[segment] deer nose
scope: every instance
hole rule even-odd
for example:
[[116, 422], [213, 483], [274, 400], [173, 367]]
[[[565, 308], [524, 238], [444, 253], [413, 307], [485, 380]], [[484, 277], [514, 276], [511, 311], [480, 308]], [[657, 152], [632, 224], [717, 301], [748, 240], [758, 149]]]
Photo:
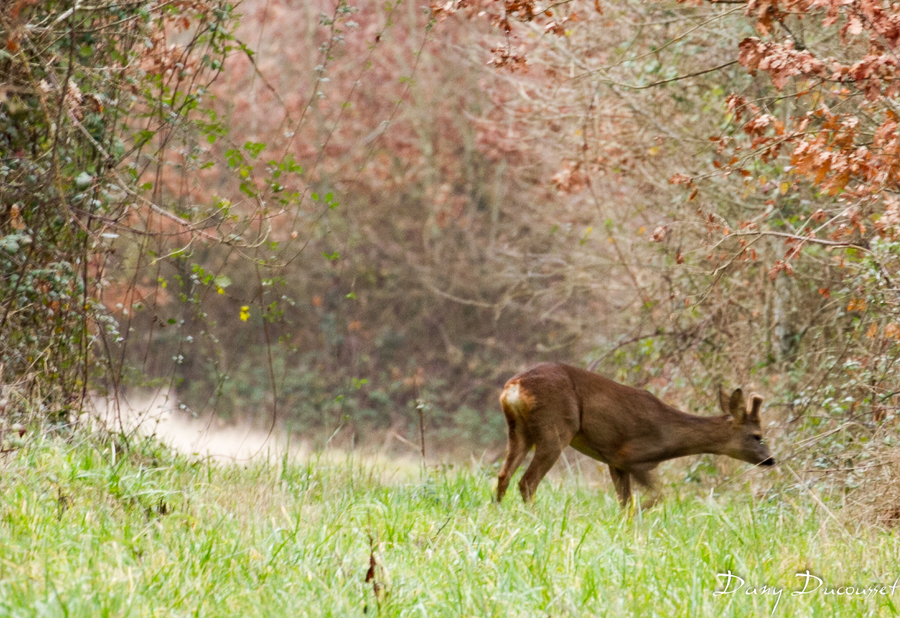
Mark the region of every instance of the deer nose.
[[776, 463], [774, 458], [770, 457], [760, 463], [760, 465], [765, 466], [772, 466]]

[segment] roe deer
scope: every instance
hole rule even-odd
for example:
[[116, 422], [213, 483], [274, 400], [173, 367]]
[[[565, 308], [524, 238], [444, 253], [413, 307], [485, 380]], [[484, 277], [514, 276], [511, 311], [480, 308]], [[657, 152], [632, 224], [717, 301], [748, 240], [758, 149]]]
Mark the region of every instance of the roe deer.
[[627, 507], [631, 496], [631, 477], [643, 485], [650, 487], [649, 472], [663, 461], [687, 455], [705, 453], [722, 454], [757, 465], [772, 466], [775, 462], [762, 439], [759, 414], [762, 398], [753, 393], [748, 410], [741, 389], [736, 389], [728, 399], [721, 390], [718, 397], [725, 416], [701, 417], [684, 413], [664, 403], [647, 391], [622, 385], [594, 373], [559, 363], [542, 363], [515, 376], [507, 382], [500, 396], [500, 403], [508, 424], [508, 453], [498, 478], [497, 501], [502, 500], [512, 476], [531, 448], [535, 447], [535, 455], [519, 484], [523, 500], [529, 503], [538, 485], [557, 460], [565, 447], [570, 445], [577, 450], [608, 465], [620, 502]]

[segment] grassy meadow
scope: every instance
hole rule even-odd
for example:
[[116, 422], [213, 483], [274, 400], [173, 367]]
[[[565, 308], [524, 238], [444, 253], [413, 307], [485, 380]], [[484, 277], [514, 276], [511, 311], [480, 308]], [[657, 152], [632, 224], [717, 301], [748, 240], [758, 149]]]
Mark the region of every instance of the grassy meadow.
[[[336, 463], [330, 458], [235, 465], [193, 461], [149, 441], [124, 450], [118, 442], [96, 438], [66, 439], [43, 436], [3, 456], [0, 477], [0, 616], [551, 616], [897, 616], [900, 592], [890, 587], [900, 575], [900, 543], [895, 532], [855, 522], [829, 503], [830, 516], [805, 489], [791, 484], [754, 495], [744, 480], [714, 492], [664, 486], [657, 506], [625, 517], [607, 488], [594, 488], [576, 474], [563, 473], [541, 484], [535, 504], [526, 507], [513, 491], [501, 507], [490, 502], [496, 469], [472, 466], [394, 469], [348, 457]], [[741, 582], [736, 593], [716, 594]], [[856, 591], [878, 584], [879, 590]]]

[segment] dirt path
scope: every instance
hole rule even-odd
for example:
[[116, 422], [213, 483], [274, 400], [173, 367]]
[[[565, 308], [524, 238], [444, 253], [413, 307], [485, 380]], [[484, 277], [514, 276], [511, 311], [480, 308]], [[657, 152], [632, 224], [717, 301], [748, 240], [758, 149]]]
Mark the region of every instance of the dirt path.
[[110, 430], [140, 435], [154, 435], [165, 444], [186, 455], [239, 464], [261, 459], [281, 459], [287, 450], [289, 458], [299, 461], [306, 461], [311, 457], [335, 462], [351, 460], [380, 467], [383, 473], [392, 478], [408, 478], [421, 472], [420, 461], [415, 458], [374, 451], [356, 451], [352, 453], [331, 447], [322, 452], [316, 452], [306, 443], [295, 438], [290, 439], [287, 433], [277, 429], [271, 432], [243, 424], [228, 424], [212, 416], [195, 417], [181, 409], [176, 397], [164, 391], [122, 395], [117, 407], [114, 400], [98, 397], [93, 400], [93, 416], [96, 421]]
[[114, 400], [98, 398], [93, 401], [96, 419], [110, 430], [145, 435], [154, 435], [167, 445], [184, 454], [212, 458], [218, 460], [239, 462], [261, 457], [283, 456], [284, 452], [289, 449], [292, 456], [303, 456], [307, 451], [302, 444], [290, 444], [286, 433], [279, 431], [265, 431], [245, 425], [228, 425], [212, 416], [196, 417], [180, 409], [176, 397], [164, 391], [120, 396], [117, 407]]

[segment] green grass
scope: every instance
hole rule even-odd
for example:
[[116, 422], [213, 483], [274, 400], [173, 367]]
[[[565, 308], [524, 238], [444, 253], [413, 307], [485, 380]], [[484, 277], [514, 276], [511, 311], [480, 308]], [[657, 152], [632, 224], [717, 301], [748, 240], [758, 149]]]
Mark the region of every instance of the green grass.
[[[625, 518], [610, 492], [593, 490], [570, 475], [541, 484], [534, 506], [525, 506], [513, 491], [501, 507], [491, 503], [494, 470], [442, 469], [398, 480], [359, 461], [229, 465], [190, 462], [150, 443], [124, 454], [111, 443], [40, 438], [3, 460], [0, 475], [0, 615], [7, 616], [681, 616], [842, 616], [897, 615], [900, 593], [862, 597], [823, 594], [826, 587], [892, 584], [900, 576], [899, 543], [895, 533], [860, 525], [847, 533], [820, 510], [806, 492], [788, 488], [759, 503], [740, 485], [717, 495], [664, 488], [658, 506]], [[717, 574], [731, 572], [747, 581], [738, 593], [716, 596]], [[808, 570], [826, 582], [816, 593], [791, 597], [804, 583], [794, 575]], [[783, 589], [776, 609], [774, 596], [745, 593], [765, 586]], [[378, 596], [366, 576], [373, 553]]]

